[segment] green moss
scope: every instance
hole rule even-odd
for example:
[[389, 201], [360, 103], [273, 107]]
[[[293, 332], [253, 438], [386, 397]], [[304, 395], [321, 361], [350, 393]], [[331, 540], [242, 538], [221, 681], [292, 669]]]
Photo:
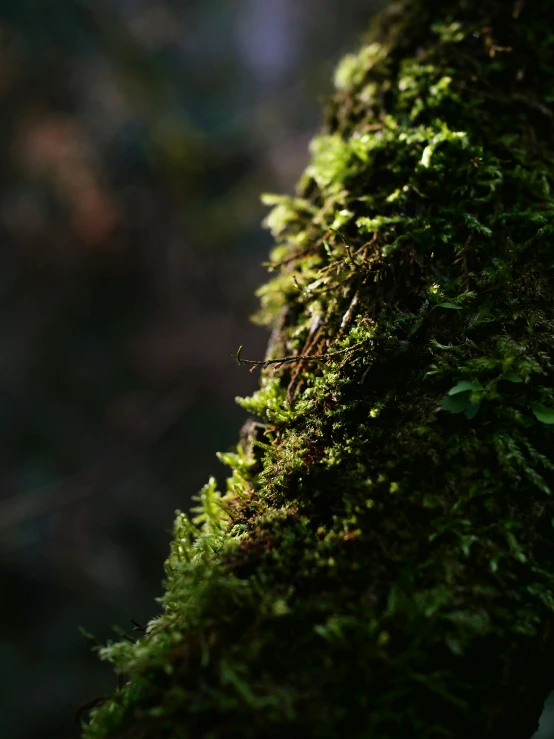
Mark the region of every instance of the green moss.
[[325, 130], [313, 141], [311, 161], [294, 197], [270, 196], [268, 224], [277, 242], [269, 267], [274, 277], [262, 289], [259, 319], [275, 328], [259, 391], [240, 403], [261, 420], [247, 428], [237, 451], [220, 456], [233, 470], [221, 496], [212, 481], [201, 491], [198, 510], [177, 516], [159, 617], [136, 643], [113, 643], [100, 651], [122, 677], [122, 687], [94, 713], [83, 731], [85, 739], [183, 737], [365, 737], [528, 737], [535, 728], [544, 698], [551, 688], [552, 628], [554, 604], [554, 455], [552, 451], [554, 412], [554, 280], [552, 253], [554, 231], [552, 99], [554, 10], [548, 0], [513, 5], [495, 0], [410, 1], [380, 18], [369, 45], [344, 60], [336, 74], [337, 92], [327, 106]]

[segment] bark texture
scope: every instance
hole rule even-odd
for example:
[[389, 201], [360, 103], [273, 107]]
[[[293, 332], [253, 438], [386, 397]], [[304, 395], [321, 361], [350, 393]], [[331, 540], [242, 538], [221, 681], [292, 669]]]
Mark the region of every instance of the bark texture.
[[233, 468], [226, 493], [218, 494], [213, 480], [201, 491], [196, 517], [177, 516], [160, 615], [135, 644], [124, 640], [100, 650], [122, 676], [122, 687], [93, 713], [83, 730], [85, 739], [128, 739], [262, 737], [481, 739], [530, 739], [554, 680], [552, 630], [554, 599], [554, 365], [554, 200], [551, 194], [554, 154], [554, 5], [551, 0], [410, 0], [382, 14], [361, 52], [344, 59], [336, 73], [336, 94], [327, 106], [325, 130], [313, 141], [313, 157], [294, 197], [268, 197], [274, 207], [268, 221], [278, 242], [270, 264], [275, 277], [261, 290], [261, 319], [275, 327], [258, 393], [240, 402], [259, 418], [245, 427], [237, 453], [220, 455]]

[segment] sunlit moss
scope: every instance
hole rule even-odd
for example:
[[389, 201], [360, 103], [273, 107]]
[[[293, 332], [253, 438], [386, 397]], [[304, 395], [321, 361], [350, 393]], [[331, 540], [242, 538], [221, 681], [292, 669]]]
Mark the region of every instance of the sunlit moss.
[[111, 643], [100, 652], [122, 676], [122, 687], [94, 713], [84, 732], [85, 739], [183, 737], [328, 737], [458, 739], [532, 735], [551, 682], [551, 626], [554, 610], [554, 455], [552, 448], [554, 417], [554, 274], [551, 261], [554, 230], [552, 100], [554, 7], [546, 0], [531, 5], [482, 0], [432, 2], [411, 0], [380, 18], [372, 42], [344, 60], [336, 73], [337, 92], [327, 105], [325, 129], [313, 140], [311, 161], [294, 196], [266, 196], [273, 209], [266, 220], [277, 242], [271, 258], [272, 279], [261, 290], [260, 320], [274, 327], [269, 359], [298, 357], [263, 369], [259, 391], [239, 403], [259, 419], [234, 451], [220, 456], [233, 469], [223, 495], [210, 480], [191, 515], [177, 514], [160, 615], [136, 643]]

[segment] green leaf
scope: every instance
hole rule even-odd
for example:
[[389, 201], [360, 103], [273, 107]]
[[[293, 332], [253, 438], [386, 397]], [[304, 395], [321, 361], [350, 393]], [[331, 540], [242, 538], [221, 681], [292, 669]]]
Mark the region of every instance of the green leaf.
[[550, 425], [554, 424], [554, 409], [549, 408], [541, 404], [536, 404], [532, 407], [532, 411], [535, 417], [542, 423]]
[[463, 309], [459, 306], [451, 302], [445, 302], [437, 304], [437, 307], [441, 307], [443, 308], [456, 310], [460, 310]]
[[473, 419], [477, 413], [480, 407], [480, 402], [474, 403], [470, 402], [464, 411], [466, 418], [469, 420]]
[[478, 392], [484, 389], [482, 385], [465, 381], [460, 381], [457, 385], [453, 387], [449, 390], [448, 395], [451, 396], [461, 393], [468, 392]]
[[408, 335], [409, 338], [413, 336], [421, 326], [423, 322], [424, 319], [419, 319], [414, 325], [411, 329]]
[[440, 404], [441, 408], [454, 414], [464, 413], [466, 417], [470, 420], [476, 416], [481, 404], [479, 399], [477, 402], [472, 401], [472, 389], [476, 387], [482, 389], [481, 386], [475, 386], [464, 381], [463, 384], [471, 386], [466, 388], [456, 389], [456, 393], [447, 395], [443, 398]]
[[523, 382], [523, 379], [518, 375], [514, 373], [508, 373], [504, 375], [504, 379], [513, 383], [518, 383], [518, 384]]
[[447, 395], [443, 398], [440, 404], [441, 408], [454, 414], [465, 412], [470, 402], [469, 397], [469, 393], [464, 394], [460, 394], [454, 397]]

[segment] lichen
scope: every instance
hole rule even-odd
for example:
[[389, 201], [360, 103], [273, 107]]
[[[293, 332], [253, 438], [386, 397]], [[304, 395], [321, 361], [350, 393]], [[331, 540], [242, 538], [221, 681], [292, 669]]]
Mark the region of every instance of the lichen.
[[277, 362], [262, 371], [260, 390], [240, 403], [258, 417], [235, 452], [220, 456], [233, 470], [223, 495], [209, 482], [192, 517], [178, 514], [167, 564], [162, 612], [139, 641], [110, 644], [100, 651], [122, 677], [122, 687], [92, 714], [82, 733], [85, 739], [183, 737], [395, 737], [445, 738], [531, 736], [550, 688], [554, 597], [554, 463], [552, 427], [554, 423], [553, 170], [554, 9], [549, 0], [515, 4], [493, 0], [411, 0], [381, 16], [362, 51], [343, 60], [336, 75], [337, 92], [327, 105], [325, 128], [312, 144], [312, 158], [294, 197], [269, 196], [273, 210], [267, 221], [277, 241], [269, 266], [274, 276], [261, 290], [259, 319], [275, 329], [267, 358], [298, 357], [297, 361]]

